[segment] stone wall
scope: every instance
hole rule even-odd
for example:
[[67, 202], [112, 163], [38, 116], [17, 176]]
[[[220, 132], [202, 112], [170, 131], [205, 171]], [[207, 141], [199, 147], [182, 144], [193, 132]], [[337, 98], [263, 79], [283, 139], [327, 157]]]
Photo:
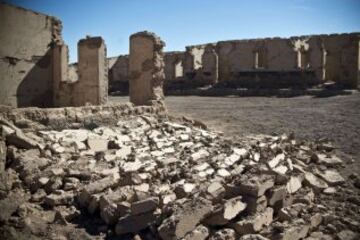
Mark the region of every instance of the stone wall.
[[106, 48], [104, 41], [101, 37], [88, 37], [79, 41], [78, 51], [79, 55], [79, 63], [68, 66], [68, 48], [61, 38], [62, 25], [60, 21], [55, 18], [28, 10], [1, 3], [0, 10], [0, 104], [18, 107], [27, 107], [32, 106], [43, 107], [66, 106], [81, 106], [89, 104], [97, 105], [106, 103], [108, 91]]
[[[359, 47], [360, 37], [359, 33], [345, 34], [317, 35], [286, 38], [272, 38], [241, 40], [221, 41], [216, 43], [188, 46], [185, 52], [166, 52], [164, 57], [165, 65], [165, 88], [169, 90], [217, 84], [232, 87], [262, 88], [307, 87], [320, 84], [326, 81], [332, 81], [348, 88], [356, 88], [360, 79], [359, 75], [360, 63]], [[121, 76], [121, 82], [126, 82], [128, 78], [125, 74]], [[126, 73], [125, 68], [122, 73]]]
[[60, 21], [53, 17], [34, 12], [2, 3], [0, 3], [0, 100], [0, 104], [16, 106], [51, 106], [52, 100], [52, 76], [53, 72], [52, 55], [52, 45], [61, 40], [61, 30], [62, 26]]

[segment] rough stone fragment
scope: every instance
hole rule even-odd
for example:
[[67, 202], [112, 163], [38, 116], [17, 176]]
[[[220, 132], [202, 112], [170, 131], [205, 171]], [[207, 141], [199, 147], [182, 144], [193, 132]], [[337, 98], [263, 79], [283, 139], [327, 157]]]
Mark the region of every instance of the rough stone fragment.
[[291, 176], [289, 181], [288, 182], [286, 186], [288, 193], [292, 194], [298, 191], [302, 186], [302, 177], [300, 176]]
[[257, 198], [249, 195], [244, 195], [243, 197], [243, 201], [247, 204], [246, 211], [247, 213], [252, 214], [256, 213], [257, 212], [261, 212], [265, 210], [267, 206], [267, 199], [264, 195]]
[[187, 201], [179, 206], [175, 211], [172, 216], [164, 220], [158, 229], [159, 234], [162, 239], [165, 240], [175, 239], [179, 239], [185, 236], [188, 232], [192, 231], [201, 220], [208, 214], [212, 211], [212, 205], [210, 201], [200, 198], [195, 201], [190, 201], [192, 200]]
[[108, 148], [108, 140], [102, 139], [93, 138], [89, 138], [88, 140], [87, 138], [87, 143], [90, 149], [91, 150], [95, 152], [102, 152], [107, 150]]
[[206, 240], [209, 235], [209, 229], [202, 225], [199, 225], [191, 232], [186, 235], [183, 239], [184, 240]]
[[87, 206], [89, 203], [92, 194], [98, 193], [103, 191], [108, 188], [114, 187], [114, 186], [118, 185], [118, 183], [119, 175], [111, 175], [109, 176], [85, 186], [85, 187], [80, 194], [78, 198], [79, 203], [83, 206]]
[[268, 199], [268, 202], [269, 206], [275, 206], [276, 203], [281, 202], [285, 199], [287, 192], [286, 187], [284, 186], [281, 186], [271, 189], [267, 195]]
[[273, 218], [273, 209], [271, 208], [266, 208], [263, 212], [259, 213], [254, 216], [250, 216], [233, 224], [231, 224], [232, 228], [239, 234], [242, 235], [256, 233], [260, 231], [263, 227], [268, 225], [272, 222]]
[[304, 209], [306, 209], [306, 205], [301, 203], [297, 203], [290, 206], [282, 208], [278, 213], [278, 217], [280, 221], [290, 221], [299, 217], [299, 213]]
[[128, 215], [124, 217], [121, 217], [115, 227], [115, 231], [117, 235], [121, 235], [129, 233], [136, 233], [143, 229], [144, 229], [151, 225], [156, 221], [157, 217], [153, 212], [149, 212], [144, 214], [138, 215]]
[[44, 201], [48, 206], [52, 207], [60, 205], [67, 205], [71, 203], [73, 201], [74, 195], [72, 192], [66, 192], [61, 190], [60, 189], [58, 193], [53, 193], [45, 197]]
[[2, 140], [1, 139], [1, 135], [0, 138], [0, 175], [3, 171], [4, 173], [6, 161], [6, 152], [7, 150], [5, 142]]
[[266, 191], [267, 190], [274, 186], [274, 179], [273, 177], [269, 175], [264, 174], [259, 176], [258, 175], [254, 175], [249, 178], [240, 178], [240, 179], [237, 186], [241, 194], [250, 195], [256, 197], [263, 196]]
[[285, 155], [286, 154], [282, 153], [280, 154], [279, 154], [271, 160], [268, 162], [268, 166], [272, 169], [276, 167], [280, 162], [285, 160]]
[[237, 197], [227, 200], [225, 203], [222, 207], [216, 210], [205, 219], [206, 224], [211, 225], [224, 225], [231, 221], [233, 219], [241, 212], [246, 208], [246, 203], [242, 202], [242, 197]]
[[285, 228], [284, 232], [280, 234], [279, 235], [278, 239], [287, 240], [295, 240], [304, 239], [307, 235], [309, 231], [310, 227], [302, 221], [300, 222], [295, 224], [287, 228]]
[[225, 195], [226, 190], [220, 182], [213, 182], [208, 186], [207, 191], [210, 195], [212, 197], [213, 201], [217, 201], [223, 198]]
[[323, 172], [318, 172], [318, 175], [326, 181], [329, 185], [333, 186], [341, 184], [345, 182], [345, 179], [340, 175], [338, 171], [334, 170], [326, 170]]
[[328, 156], [325, 154], [317, 154], [318, 163], [321, 164], [323, 164], [327, 166], [334, 166], [342, 164], [344, 162], [341, 159], [334, 155], [330, 156]]
[[304, 177], [305, 184], [311, 187], [312, 187], [315, 192], [320, 192], [325, 189], [328, 188], [328, 184], [324, 181], [321, 179], [317, 177], [313, 174], [309, 172], [306, 172], [305, 175], [305, 179]]
[[131, 208], [131, 215], [137, 215], [153, 211], [158, 207], [159, 203], [159, 198], [157, 197], [153, 197], [140, 201], [139, 201], [132, 203]]

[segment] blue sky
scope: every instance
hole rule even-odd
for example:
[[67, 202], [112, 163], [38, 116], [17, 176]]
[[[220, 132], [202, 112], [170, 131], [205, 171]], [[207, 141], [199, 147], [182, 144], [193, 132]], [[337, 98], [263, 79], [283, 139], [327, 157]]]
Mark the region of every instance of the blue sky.
[[87, 35], [96, 36], [102, 36], [105, 40], [108, 51], [108, 56], [114, 56], [128, 53], [128, 39], [131, 34], [139, 31], [148, 30], [157, 33], [166, 43], [165, 51], [184, 50], [184, 46], [203, 43], [234, 39], [270, 37], [278, 36], [283, 37], [312, 34], [327, 33], [360, 32], [360, 0], [239, 0], [8, 0], [7, 2], [60, 18], [63, 23], [63, 37], [70, 49], [70, 62], [77, 61], [77, 41]]

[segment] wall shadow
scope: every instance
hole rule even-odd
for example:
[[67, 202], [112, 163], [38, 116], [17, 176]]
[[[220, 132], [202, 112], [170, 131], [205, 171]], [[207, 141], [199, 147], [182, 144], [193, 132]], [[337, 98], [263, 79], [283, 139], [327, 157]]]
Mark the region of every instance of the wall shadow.
[[35, 64], [29, 72], [28, 72], [19, 85], [16, 92], [17, 102], [17, 107], [31, 107], [29, 106], [38, 107], [52, 107], [52, 98], [53, 92], [52, 87], [53, 72], [51, 47], [44, 56], [33, 56], [31, 62]]

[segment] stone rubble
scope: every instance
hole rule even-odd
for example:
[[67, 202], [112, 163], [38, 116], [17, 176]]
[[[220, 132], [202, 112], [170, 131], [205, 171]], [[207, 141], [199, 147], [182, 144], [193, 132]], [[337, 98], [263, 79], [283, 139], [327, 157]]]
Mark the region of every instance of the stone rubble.
[[[224, 138], [219, 133], [197, 127], [187, 119], [175, 123], [168, 119], [145, 116], [130, 116], [121, 120], [115, 125], [76, 129], [23, 131], [5, 120], [0, 120], [0, 167], [2, 183], [0, 191], [0, 227], [8, 231], [14, 226], [19, 230], [23, 219], [29, 219], [30, 232], [36, 236], [35, 225], [38, 220], [40, 225], [54, 223], [64, 227], [73, 224], [80, 218], [92, 219], [96, 230], [108, 236], [131, 237], [135, 239], [209, 239], [213, 240], [240, 239], [357, 239], [360, 228], [358, 219], [343, 219], [337, 210], [332, 209], [322, 201], [337, 195], [348, 182], [337, 170], [343, 163], [324, 143], [299, 142], [291, 136], [251, 136], [240, 143]], [[355, 210], [360, 201], [349, 192], [348, 198]], [[34, 212], [38, 212], [40, 217], [33, 219]]]

